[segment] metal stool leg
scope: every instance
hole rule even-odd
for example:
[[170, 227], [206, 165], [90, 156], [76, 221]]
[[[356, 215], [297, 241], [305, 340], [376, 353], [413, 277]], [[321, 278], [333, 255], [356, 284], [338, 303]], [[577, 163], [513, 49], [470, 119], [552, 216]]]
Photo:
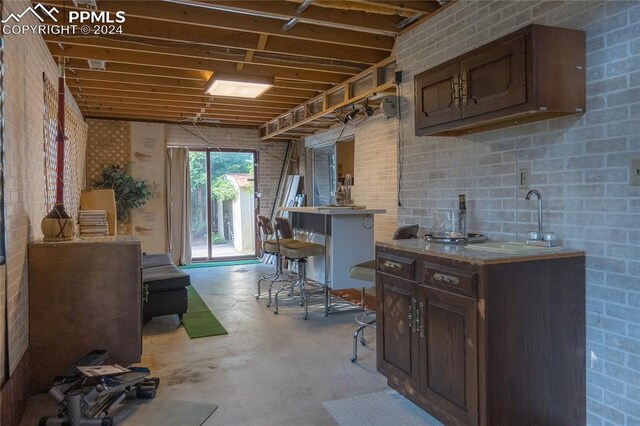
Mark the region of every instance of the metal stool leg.
[[306, 279], [306, 259], [298, 259], [299, 267], [299, 272], [301, 276], [300, 283], [301, 283], [300, 292], [301, 298], [301, 302], [304, 308], [304, 312], [303, 317], [304, 320], [308, 319], [308, 299], [307, 290], [305, 285]]
[[353, 338], [353, 353], [351, 358], [351, 362], [356, 362], [357, 358], [358, 339], [358, 335], [362, 333], [362, 337], [365, 329], [366, 325], [360, 325], [354, 333]]

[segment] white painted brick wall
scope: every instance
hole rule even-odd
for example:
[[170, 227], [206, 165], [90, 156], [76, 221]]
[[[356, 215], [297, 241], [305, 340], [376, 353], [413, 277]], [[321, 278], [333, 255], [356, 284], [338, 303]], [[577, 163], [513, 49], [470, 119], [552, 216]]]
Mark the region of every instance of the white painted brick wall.
[[[433, 208], [454, 208], [459, 191], [467, 194], [471, 230], [481, 231], [493, 238], [522, 241], [526, 232], [536, 228], [536, 203], [524, 199], [525, 191], [516, 188], [516, 172], [519, 167], [530, 167], [531, 186], [543, 192], [546, 229], [560, 234], [566, 246], [586, 250], [587, 257], [587, 360], [596, 355], [587, 367], [588, 421], [589, 425], [640, 424], [640, 188], [629, 186], [629, 159], [640, 158], [640, 5], [637, 1], [461, 1], [426, 23], [400, 36], [397, 43], [397, 64], [404, 73], [403, 95], [403, 173], [399, 221], [405, 224], [419, 222], [425, 231], [430, 227]], [[458, 138], [414, 137], [413, 98], [413, 75], [529, 24], [536, 23], [585, 30], [587, 40], [587, 114], [514, 127]]]
[[308, 148], [320, 145], [333, 145], [342, 132], [341, 139], [353, 139], [355, 144], [354, 151], [354, 186], [352, 190], [352, 197], [355, 203], [369, 208], [386, 209], [386, 214], [375, 215], [374, 239], [379, 240], [390, 240], [397, 226], [397, 161], [397, 119], [388, 120], [379, 113], [369, 118], [356, 127], [349, 125], [343, 130], [343, 126], [339, 125], [328, 131], [306, 138], [305, 143]]
[[[588, 425], [640, 424], [640, 187], [629, 187], [629, 160], [640, 156], [640, 1], [480, 1], [460, 0], [440, 14], [399, 37], [396, 44], [398, 68], [403, 71], [401, 136], [402, 144], [401, 187], [398, 220], [400, 224], [421, 223], [423, 234], [430, 228], [434, 208], [456, 208], [458, 193], [467, 193], [470, 228], [500, 239], [523, 240], [527, 231], [536, 229], [536, 203], [524, 200], [525, 190], [516, 189], [516, 172], [519, 167], [530, 167], [530, 185], [543, 193], [545, 229], [559, 233], [566, 246], [584, 250], [587, 254], [587, 405]], [[586, 31], [587, 114], [523, 125], [462, 137], [416, 137], [414, 129], [413, 77], [417, 74], [531, 23], [573, 28]], [[377, 147], [385, 147], [390, 157], [396, 143], [393, 123], [379, 120], [366, 122], [356, 137], [356, 182], [362, 182], [358, 176], [375, 176], [382, 165]], [[396, 193], [387, 193], [388, 201], [395, 199]], [[368, 137], [370, 145], [360, 144]]]
[[[12, 372], [23, 355], [29, 343], [28, 330], [28, 308], [27, 243], [41, 237], [40, 222], [46, 213], [45, 196], [43, 125], [43, 71], [51, 82], [57, 82], [58, 74], [57, 67], [41, 37], [32, 35], [8, 35], [3, 37], [6, 43], [5, 62], [5, 159], [5, 191], [7, 263], [9, 320], [9, 354]], [[14, 0], [3, 3], [3, 18], [12, 13], [20, 13], [32, 3], [24, 0]], [[0, 317], [4, 320], [4, 285], [1, 287]], [[35, 17], [28, 15], [21, 19], [33, 25], [37, 23]], [[77, 110], [76, 106], [67, 90], [67, 97]], [[4, 356], [4, 344], [0, 355]], [[66, 167], [77, 167], [69, 163]], [[0, 340], [4, 343], [4, 335]]]

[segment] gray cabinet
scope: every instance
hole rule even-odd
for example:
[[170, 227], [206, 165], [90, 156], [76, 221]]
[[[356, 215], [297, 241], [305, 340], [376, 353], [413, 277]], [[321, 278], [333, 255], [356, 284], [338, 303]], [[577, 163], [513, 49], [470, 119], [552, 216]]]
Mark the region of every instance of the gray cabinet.
[[29, 324], [31, 384], [32, 393], [46, 391], [53, 383], [54, 376], [73, 362], [94, 349], [107, 349], [109, 356], [106, 362], [126, 365], [140, 361], [142, 346], [141, 250], [139, 241], [129, 236], [104, 236], [66, 242], [34, 242], [29, 245]]

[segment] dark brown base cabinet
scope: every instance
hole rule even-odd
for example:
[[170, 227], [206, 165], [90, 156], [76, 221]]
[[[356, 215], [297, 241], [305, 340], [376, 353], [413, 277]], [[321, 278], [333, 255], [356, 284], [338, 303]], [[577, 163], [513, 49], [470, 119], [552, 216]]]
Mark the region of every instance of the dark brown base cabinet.
[[531, 259], [511, 260], [479, 265], [457, 260], [378, 246], [376, 250], [377, 268], [376, 294], [378, 303], [377, 352], [377, 370], [387, 377], [389, 385], [447, 425], [584, 425], [586, 420], [585, 401], [585, 260], [582, 254], [542, 260]]

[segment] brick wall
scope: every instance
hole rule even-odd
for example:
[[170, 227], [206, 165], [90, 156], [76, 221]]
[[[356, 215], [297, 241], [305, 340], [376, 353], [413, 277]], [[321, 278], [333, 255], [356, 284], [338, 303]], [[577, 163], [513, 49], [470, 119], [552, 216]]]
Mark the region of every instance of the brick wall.
[[[41, 237], [40, 222], [46, 213], [43, 126], [44, 101], [43, 90], [43, 71], [50, 81], [57, 81], [58, 74], [57, 67], [40, 36], [28, 35], [8, 35], [3, 37], [7, 45], [4, 58], [5, 74], [5, 168], [4, 172], [5, 188], [6, 229], [9, 320], [9, 353], [12, 372], [24, 354], [29, 344], [28, 331], [28, 314], [27, 243]], [[30, 2], [23, 0], [3, 2], [3, 16], [13, 13], [19, 13], [29, 6]], [[84, 158], [80, 158], [80, 164], [66, 164], [65, 167], [83, 169]], [[33, 16], [29, 15], [23, 20], [32, 25], [38, 24]], [[77, 110], [75, 103], [67, 91], [68, 102]], [[0, 306], [4, 307], [4, 291], [0, 290], [2, 298]], [[0, 312], [0, 317], [4, 319], [4, 312]], [[4, 343], [4, 335], [0, 340]]]
[[352, 198], [356, 204], [374, 208], [386, 209], [386, 214], [375, 215], [374, 239], [379, 240], [387, 240], [391, 238], [397, 226], [397, 164], [395, 160], [397, 156], [397, 119], [387, 119], [380, 114], [370, 117], [356, 127], [348, 125], [343, 132], [343, 126], [337, 126], [328, 131], [306, 138], [305, 145], [309, 148], [321, 146], [330, 146], [335, 143], [337, 138], [354, 140], [354, 185], [352, 191]]
[[243, 148], [258, 151], [259, 164], [258, 175], [259, 182], [256, 191], [261, 193], [260, 204], [260, 214], [270, 215], [287, 146], [285, 142], [262, 142], [258, 140], [258, 132], [254, 129], [237, 129], [186, 125], [184, 127], [176, 125], [167, 125], [167, 144], [192, 148]]
[[[522, 240], [526, 231], [536, 229], [536, 202], [523, 200], [527, 191], [516, 188], [516, 170], [520, 167], [531, 167], [530, 185], [543, 194], [546, 229], [560, 234], [566, 246], [585, 250], [587, 255], [587, 367], [588, 421], [589, 425], [640, 424], [640, 187], [629, 187], [629, 160], [640, 156], [640, 3], [621, 1], [460, 1], [424, 24], [400, 36], [397, 43], [397, 62], [404, 74], [402, 131], [403, 139], [400, 222], [405, 224], [419, 222], [424, 230], [430, 227], [433, 208], [454, 208], [459, 191], [467, 194], [471, 230], [480, 230], [495, 239]], [[587, 114], [514, 127], [458, 138], [414, 137], [413, 100], [413, 75], [524, 26], [535, 23], [586, 30]]]

